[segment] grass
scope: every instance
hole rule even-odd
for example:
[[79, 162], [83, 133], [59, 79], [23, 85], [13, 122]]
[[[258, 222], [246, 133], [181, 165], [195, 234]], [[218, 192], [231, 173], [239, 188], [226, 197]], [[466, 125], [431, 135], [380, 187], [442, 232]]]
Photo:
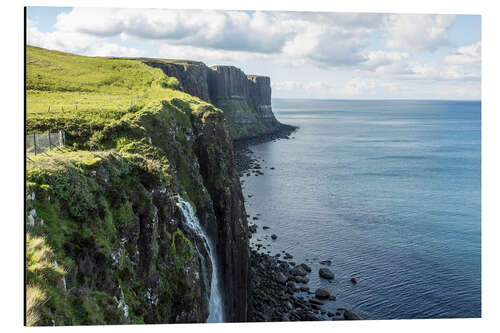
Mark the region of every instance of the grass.
[[145, 64], [146, 59], [122, 58], [89, 57], [54, 51], [32, 46], [27, 46], [26, 82], [27, 86], [27, 109], [28, 119], [39, 118], [75, 118], [102, 123], [109, 123], [120, 118], [128, 113], [146, 109], [151, 110], [161, 109], [161, 101], [179, 99], [189, 104], [208, 104], [196, 98], [178, 90], [179, 84], [176, 78], [166, 76], [160, 69], [151, 67]]
[[35, 326], [39, 322], [40, 318], [39, 307], [43, 304], [46, 299], [45, 293], [38, 287], [29, 285], [26, 292], [26, 326]]
[[159, 70], [146, 65], [142, 61], [135, 60], [114, 58], [88, 57], [48, 50], [31, 46], [27, 46], [27, 113], [42, 112], [61, 112], [75, 110], [107, 112], [142, 108], [156, 102], [160, 97], [177, 88], [179, 83], [176, 79], [167, 77]]

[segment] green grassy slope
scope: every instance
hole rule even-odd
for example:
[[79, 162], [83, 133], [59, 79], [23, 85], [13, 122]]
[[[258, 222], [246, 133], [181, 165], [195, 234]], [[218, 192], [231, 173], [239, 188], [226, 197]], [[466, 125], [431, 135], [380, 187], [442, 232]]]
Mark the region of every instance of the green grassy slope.
[[47, 112], [50, 106], [51, 112], [58, 112], [75, 110], [92, 111], [101, 111], [136, 110], [157, 105], [159, 100], [169, 96], [174, 97], [178, 82], [175, 78], [168, 78], [160, 70], [152, 68], [137, 60], [113, 58], [87, 57], [27, 46], [27, 113]]

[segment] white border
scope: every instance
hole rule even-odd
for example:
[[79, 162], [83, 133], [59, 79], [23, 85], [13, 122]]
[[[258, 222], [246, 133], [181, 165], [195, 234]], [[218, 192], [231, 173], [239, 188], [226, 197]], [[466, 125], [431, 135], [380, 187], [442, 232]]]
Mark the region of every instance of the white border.
[[354, 0], [335, 2], [316, 0], [299, 1], [293, 0], [282, 1], [256, 0], [237, 3], [229, 0], [216, 0], [204, 1], [187, 0], [176, 2], [144, 0], [138, 1], [122, 0], [52, 1], [41, 1], [31, 0], [2, 6], [0, 23], [2, 27], [2, 67], [0, 80], [2, 96], [2, 141], [3, 154], [2, 169], [3, 183], [0, 201], [2, 205], [1, 271], [0, 324], [5, 331], [28, 329], [22, 327], [22, 298], [23, 282], [22, 278], [23, 242], [22, 226], [23, 216], [23, 71], [23, 5], [56, 6], [170, 8], [192, 8], [284, 10], [358, 12], [431, 13], [482, 14], [483, 75], [482, 80], [483, 115], [482, 122], [483, 152], [482, 156], [483, 174], [483, 217], [482, 221], [483, 239], [483, 276], [482, 319], [412, 320], [301, 323], [172, 325], [68, 327], [62, 328], [39, 328], [35, 330], [105, 331], [127, 331], [190, 332], [194, 331], [215, 332], [246, 332], [280, 330], [295, 332], [307, 330], [330, 330], [354, 332], [372, 331], [377, 332], [427, 332], [442, 331], [465, 332], [489, 332], [500, 326], [497, 316], [499, 307], [496, 303], [499, 295], [498, 280], [499, 229], [497, 220], [498, 214], [495, 208], [499, 205], [498, 181], [500, 146], [498, 119], [500, 87], [498, 82], [499, 68], [498, 37], [500, 17], [494, 1], [422, 0], [414, 1], [388, 0], [366, 1]]

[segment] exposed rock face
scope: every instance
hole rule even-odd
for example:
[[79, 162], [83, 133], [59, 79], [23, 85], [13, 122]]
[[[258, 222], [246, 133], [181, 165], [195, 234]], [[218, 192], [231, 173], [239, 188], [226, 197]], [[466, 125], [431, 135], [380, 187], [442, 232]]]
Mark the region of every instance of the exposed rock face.
[[148, 59], [145, 63], [150, 66], [161, 69], [168, 76], [177, 78], [179, 82], [181, 90], [191, 95], [196, 96], [210, 103], [210, 99], [208, 85], [208, 77], [210, 70], [206, 65], [200, 62], [195, 62], [191, 61], [183, 63], [178, 63], [150, 60]]
[[271, 86], [269, 76], [247, 75], [241, 70], [233, 66], [216, 66], [208, 67], [200, 62], [171, 63], [167, 61], [149, 59], [144, 61], [148, 65], [162, 69], [166, 75], [176, 77], [180, 84], [180, 89], [213, 104], [224, 111], [225, 116], [229, 123], [233, 140], [249, 139], [274, 133], [288, 126], [279, 123], [272, 112], [271, 101]]
[[[203, 121], [200, 119], [192, 118], [196, 138], [195, 149], [200, 166], [200, 172], [211, 198], [216, 218], [216, 226], [208, 225], [209, 232], [215, 241], [219, 264], [221, 268], [222, 283], [225, 295], [225, 301], [226, 317], [228, 321], [247, 321], [247, 301], [249, 285], [248, 281], [249, 261], [248, 226], [239, 177], [234, 166], [232, 141], [230, 131], [221, 113]], [[215, 145], [213, 138], [217, 139]]]

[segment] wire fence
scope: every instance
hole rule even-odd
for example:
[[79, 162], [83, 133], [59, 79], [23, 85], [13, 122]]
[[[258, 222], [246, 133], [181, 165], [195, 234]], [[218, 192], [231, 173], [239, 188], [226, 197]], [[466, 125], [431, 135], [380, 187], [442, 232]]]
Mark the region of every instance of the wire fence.
[[54, 148], [58, 148], [64, 146], [65, 142], [65, 131], [57, 131], [59, 132], [36, 133], [26, 135], [26, 155], [35, 155], [45, 153], [50, 150]]

